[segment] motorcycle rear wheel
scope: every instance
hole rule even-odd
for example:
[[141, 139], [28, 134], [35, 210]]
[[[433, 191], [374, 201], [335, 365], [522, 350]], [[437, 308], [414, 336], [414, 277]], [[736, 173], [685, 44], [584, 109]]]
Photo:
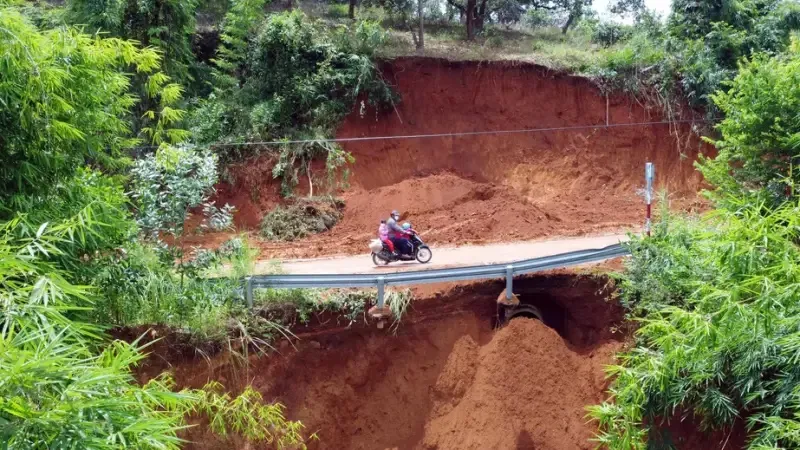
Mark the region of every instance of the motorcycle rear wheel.
[[372, 259], [375, 266], [386, 265], [388, 265], [390, 261], [382, 258], [376, 253], [372, 252]]
[[429, 263], [432, 258], [432, 253], [431, 249], [427, 246], [422, 246], [417, 249], [416, 256], [417, 261], [423, 264]]

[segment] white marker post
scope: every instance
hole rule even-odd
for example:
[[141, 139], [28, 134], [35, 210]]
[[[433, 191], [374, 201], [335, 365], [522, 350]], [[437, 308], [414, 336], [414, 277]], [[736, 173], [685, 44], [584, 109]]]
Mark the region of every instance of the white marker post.
[[651, 210], [652, 192], [655, 173], [654, 164], [651, 162], [647, 162], [645, 168], [646, 186], [645, 190], [646, 210], [646, 217], [645, 228], [647, 236], [649, 237], [651, 233]]

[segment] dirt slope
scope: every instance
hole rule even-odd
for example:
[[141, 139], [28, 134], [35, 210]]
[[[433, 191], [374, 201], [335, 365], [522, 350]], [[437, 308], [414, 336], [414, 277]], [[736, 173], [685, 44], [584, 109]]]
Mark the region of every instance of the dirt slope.
[[[584, 419], [584, 406], [602, 401], [606, 384], [602, 368], [624, 344], [621, 307], [606, 299], [603, 279], [558, 273], [521, 279], [515, 285], [522, 301], [534, 304], [541, 310], [546, 325], [519, 317], [502, 329], [494, 329], [495, 298], [503, 286], [503, 281], [479, 283], [445, 289], [416, 302], [396, 334], [357, 322], [348, 328], [330, 315], [317, 316], [310, 325], [293, 329], [300, 338], [294, 349], [285, 342], [278, 346], [279, 352], [260, 358], [251, 356], [249, 370], [227, 356], [205, 349], [209, 359], [160, 333], [156, 337], [165, 337], [148, 349], [153, 353], [137, 370], [142, 382], [169, 368], [180, 386], [200, 387], [213, 378], [235, 393], [249, 383], [268, 400], [284, 403], [288, 418], [302, 421], [308, 434], [316, 433], [320, 440], [310, 443], [310, 449], [417, 450], [486, 449], [569, 450], [594, 448], [589, 439], [596, 429]], [[675, 418], [669, 432], [678, 450], [743, 449], [746, 436], [743, 427], [712, 433], [699, 433], [695, 421]], [[218, 437], [202, 426], [187, 431], [188, 449], [271, 449], [267, 444], [249, 444], [234, 436]], [[132, 340], [142, 335], [142, 329], [118, 336]]]
[[[380, 219], [396, 208], [433, 244], [519, 240], [551, 236], [567, 236], [614, 230], [642, 223], [643, 201], [636, 191], [643, 186], [644, 162], [655, 162], [658, 188], [667, 188], [673, 196], [673, 207], [685, 209], [700, 206], [695, 196], [703, 181], [692, 165], [698, 153], [712, 151], [689, 133], [689, 127], [664, 125], [456, 137], [349, 142], [343, 145], [355, 157], [349, 180], [351, 188], [340, 194], [347, 202], [344, 220], [329, 233], [293, 243], [263, 243], [262, 256], [306, 257], [324, 254], [363, 252]], [[340, 128], [339, 137], [389, 136], [606, 124], [607, 110], [610, 124], [662, 121], [659, 109], [647, 109], [628, 97], [616, 95], [607, 98], [586, 79], [558, 74], [531, 64], [456, 62], [427, 58], [404, 58], [385, 64], [384, 75], [402, 97], [397, 109], [379, 113], [357, 106]], [[240, 208], [235, 220], [241, 227], [257, 227], [263, 214], [279, 203], [279, 190], [271, 175], [272, 158], [261, 157], [230, 168], [231, 182], [221, 184], [219, 199]], [[320, 192], [323, 170], [320, 164], [315, 170], [316, 192]], [[307, 192], [306, 180], [301, 178], [298, 193]]]
[[[583, 423], [583, 407], [602, 398], [604, 385], [601, 365], [612, 361], [612, 353], [621, 346], [621, 335], [610, 333], [610, 327], [621, 319], [620, 310], [598, 294], [602, 282], [589, 278], [554, 276], [530, 280], [530, 292], [557, 309], [547, 310], [546, 318], [557, 326], [558, 332], [539, 323], [527, 323], [527, 319], [515, 319], [509, 327], [494, 331], [495, 298], [502, 283], [482, 283], [448, 292], [443, 297], [418, 302], [396, 335], [367, 326], [321, 334], [294, 330], [303, 337], [297, 351], [287, 346], [270, 358], [252, 359], [249, 373], [234, 368], [222, 357], [178, 361], [172, 358], [176, 379], [182, 384], [201, 386], [211, 377], [231, 388], [248, 381], [269, 400], [279, 400], [287, 406], [288, 417], [303, 421], [309, 433], [316, 432], [320, 440], [311, 447], [318, 449], [395, 449], [517, 448], [516, 442], [527, 434], [534, 443], [550, 442], [550, 448], [589, 448], [592, 425]], [[247, 448], [239, 440], [220, 441], [199, 428], [188, 435], [194, 449]], [[144, 368], [150, 373], [157, 373], [158, 367]], [[527, 292], [525, 283], [520, 283], [520, 291]], [[164, 359], [152, 358], [157, 365]]]
[[498, 331], [487, 345], [480, 347], [468, 336], [457, 342], [433, 390], [435, 401], [420, 448], [450, 450], [507, 449], [521, 448], [536, 449], [590, 449], [595, 446], [589, 441], [593, 434], [593, 426], [586, 423], [584, 406], [601, 401], [604, 385], [602, 364], [609, 362], [618, 345], [607, 344], [585, 356], [574, 353], [554, 330], [535, 320], [522, 318], [512, 320], [508, 326]]

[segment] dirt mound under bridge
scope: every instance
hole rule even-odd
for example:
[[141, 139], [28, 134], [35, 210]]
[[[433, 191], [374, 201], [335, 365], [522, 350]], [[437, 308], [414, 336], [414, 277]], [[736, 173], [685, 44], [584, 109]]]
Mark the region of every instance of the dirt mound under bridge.
[[[373, 235], [378, 222], [392, 209], [399, 209], [433, 243], [493, 242], [554, 236], [567, 236], [639, 226], [643, 220], [643, 201], [636, 191], [644, 185], [644, 162], [655, 162], [657, 188], [670, 191], [675, 209], [703, 207], [695, 195], [702, 185], [702, 177], [692, 166], [699, 153], [712, 154], [714, 150], [692, 135], [689, 124], [658, 124], [605, 128], [606, 120], [613, 125], [664, 120], [659, 107], [646, 107], [626, 95], [604, 95], [589, 79], [557, 73], [538, 65], [504, 62], [457, 62], [413, 56], [384, 63], [384, 77], [402, 97], [396, 109], [380, 113], [357, 106], [340, 127], [338, 137], [393, 136], [503, 130], [597, 126], [541, 132], [347, 142], [342, 145], [355, 157], [349, 180], [351, 188], [341, 194], [347, 203], [344, 219], [331, 232], [292, 243], [262, 243], [263, 256], [306, 257], [320, 254], [365, 252], [365, 241]], [[219, 201], [229, 201], [239, 209], [235, 222], [242, 227], [256, 227], [265, 213], [279, 203], [279, 185], [271, 177], [271, 157], [261, 157], [230, 168], [234, 182], [220, 185]], [[302, 195], [308, 187], [301, 181], [298, 194]]]

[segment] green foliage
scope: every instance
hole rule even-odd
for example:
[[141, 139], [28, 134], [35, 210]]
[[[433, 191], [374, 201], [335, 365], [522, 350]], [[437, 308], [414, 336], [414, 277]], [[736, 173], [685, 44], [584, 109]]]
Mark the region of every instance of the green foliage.
[[263, 17], [263, 9], [268, 0], [232, 0], [230, 8], [222, 24], [223, 32], [220, 37], [221, 44], [218, 50], [218, 57], [214, 62], [222, 71], [216, 73], [218, 87], [229, 88], [236, 86], [236, 73], [244, 69], [244, 62], [247, 55], [248, 39], [257, 29], [258, 25]]
[[[377, 293], [375, 289], [365, 289], [290, 290], [260, 289], [255, 291], [256, 301], [261, 309], [261, 314], [271, 320], [290, 326], [298, 322], [305, 324], [309, 322], [314, 315], [329, 312], [335, 313], [337, 318], [342, 318], [348, 321], [347, 327], [360, 320], [366, 321], [366, 312], [369, 307], [375, 305]], [[392, 330], [397, 330], [414, 297], [410, 290], [395, 291], [388, 289], [385, 293], [385, 299], [387, 306], [391, 309], [394, 319]]]
[[523, 20], [525, 24], [531, 28], [539, 28], [549, 26], [553, 26], [554, 22], [554, 18], [552, 13], [548, 11], [539, 9], [528, 9], [525, 13]]
[[137, 345], [114, 341], [103, 346], [97, 328], [70, 316], [89, 312], [93, 293], [88, 287], [74, 285], [66, 280], [66, 275], [42, 259], [61, 253], [60, 245], [81, 233], [83, 228], [98, 225], [89, 223], [40, 226], [34, 236], [20, 238], [19, 221], [13, 221], [0, 227], [0, 288], [4, 300], [0, 305], [3, 320], [0, 333], [0, 438], [8, 448], [178, 449], [181, 442], [176, 433], [185, 427], [188, 413], [207, 414], [214, 423], [213, 430], [223, 433], [230, 429], [256, 441], [273, 442], [279, 446], [303, 444], [299, 423], [286, 421], [280, 405], [265, 405], [251, 389], [235, 399], [221, 393], [216, 384], [201, 390], [173, 391], [174, 385], [168, 377], [160, 376], [140, 386], [134, 378], [130, 368], [144, 358]]
[[593, 41], [606, 47], [609, 47], [614, 45], [629, 38], [631, 32], [630, 28], [623, 25], [611, 22], [600, 22], [594, 30], [592, 38]]
[[700, 2], [688, 0], [675, 2], [670, 20], [665, 28], [651, 13], [638, 12], [631, 37], [625, 44], [605, 52], [604, 62], [591, 71], [604, 85], [647, 97], [662, 104], [670, 117], [674, 117], [682, 104], [705, 109], [710, 119], [719, 116], [715, 105], [709, 97], [737, 74], [739, 61], [761, 52], [776, 54], [787, 48], [791, 31], [797, 29], [800, 24], [800, 6], [796, 2], [776, 0], [752, 0], [737, 2], [718, 1]]
[[609, 9], [612, 13], [621, 15], [628, 14], [633, 14], [637, 15], [642, 13], [646, 8], [644, 0], [615, 0], [609, 4]]
[[[217, 89], [213, 97], [198, 103], [190, 118], [195, 141], [205, 143], [232, 140], [274, 140], [323, 139], [331, 137], [339, 123], [354, 107], [358, 99], [376, 108], [387, 107], [394, 99], [391, 91], [381, 78], [372, 60], [375, 49], [385, 40], [385, 32], [376, 24], [363, 21], [331, 29], [309, 19], [300, 11], [271, 15], [255, 33], [258, 14], [263, 3], [237, 2], [233, 6], [225, 25], [223, 43], [217, 63], [221, 69], [217, 76]], [[280, 159], [274, 174], [284, 179], [286, 192], [290, 191], [297, 179], [297, 170], [308, 172], [310, 160], [318, 158], [327, 159], [329, 171], [341, 165], [348, 159], [337, 145], [321, 142], [279, 145]]]
[[184, 235], [184, 227], [190, 210], [205, 204], [205, 227], [217, 230], [228, 228], [232, 225], [230, 210], [228, 206], [223, 210], [218, 209], [208, 201], [214, 190], [214, 185], [218, 179], [216, 155], [190, 146], [164, 146], [155, 153], [138, 160], [131, 170], [132, 180], [131, 196], [136, 206], [137, 221], [144, 232], [157, 238], [161, 232], [177, 237]]
[[332, 4], [328, 6], [327, 16], [334, 19], [341, 19], [349, 17], [349, 4]]
[[0, 85], [0, 128], [4, 130], [0, 145], [0, 205], [4, 208], [2, 215], [9, 217], [10, 211], [20, 210], [43, 196], [51, 196], [51, 190], [72, 178], [78, 168], [91, 161], [97, 166], [113, 170], [125, 165], [119, 150], [141, 142], [131, 137], [128, 116], [138, 99], [129, 92], [130, 76], [122, 72], [132, 67], [146, 79], [147, 95], [161, 98], [161, 111], [148, 111], [148, 119], [153, 125], [151, 139], [180, 138], [181, 134], [169, 127], [181, 117], [170, 105], [179, 98], [180, 88], [159, 71], [160, 56], [151, 49], [139, 49], [133, 43], [117, 39], [100, 39], [85, 35], [72, 28], [59, 28], [43, 32], [38, 30], [13, 7], [0, 7], [0, 65], [3, 81]]
[[[209, 426], [212, 431], [223, 436], [232, 431], [253, 441], [261, 441], [279, 448], [306, 448], [301, 434], [303, 426], [298, 422], [292, 422], [285, 419], [283, 405], [277, 403], [264, 405], [262, 395], [249, 386], [237, 397], [231, 397], [219, 383], [211, 382], [201, 391], [203, 395], [195, 410], [202, 413], [209, 418]], [[264, 424], [279, 424], [281, 427], [265, 427]]]
[[261, 235], [267, 239], [281, 241], [291, 241], [329, 230], [340, 220], [343, 214], [344, 203], [340, 200], [332, 198], [299, 199], [287, 206], [278, 206], [263, 217], [261, 225]]
[[55, 28], [64, 24], [64, 17], [67, 9], [62, 6], [42, 0], [21, 2], [18, 6], [18, 10], [30, 20], [35, 25], [40, 29]]
[[[216, 252], [195, 254], [192, 261], [194, 270], [187, 270], [189, 275], [182, 286], [171, 264], [162, 260], [159, 254], [151, 247], [140, 245], [132, 245], [122, 254], [111, 254], [91, 260], [92, 281], [102, 294], [93, 315], [94, 322], [120, 326], [154, 323], [184, 327], [194, 314], [209, 313], [217, 308], [225, 309], [241, 298], [241, 290], [235, 281], [205, 282], [197, 278], [204, 270], [221, 263], [226, 255]], [[215, 340], [224, 337], [224, 321], [219, 332], [205, 332], [205, 328], [192, 330], [199, 336]], [[206, 326], [220, 328], [219, 324], [207, 319]]]
[[717, 127], [722, 137], [714, 143], [719, 151], [715, 158], [703, 160], [699, 166], [706, 179], [715, 186], [718, 200], [723, 202], [732, 194], [738, 196], [765, 199], [772, 206], [795, 196], [794, 188], [800, 181], [800, 177], [794, 167], [800, 154], [800, 121], [796, 112], [800, 109], [800, 44], [795, 40], [789, 52], [782, 56], [770, 58], [762, 54], [741, 65], [738, 76], [731, 82], [729, 91], [715, 94], [713, 99], [718, 108], [725, 114], [725, 118]]
[[368, 307], [374, 302], [376, 294], [374, 290], [339, 289], [322, 290], [306, 289], [301, 290], [267, 289], [255, 290], [256, 301], [261, 311], [261, 315], [287, 326], [291, 326], [298, 322], [304, 324], [308, 324], [314, 315], [332, 311], [348, 321], [347, 327], [361, 319], [366, 320], [365, 313]]
[[708, 426], [730, 425], [743, 410], [752, 436], [747, 448], [796, 448], [800, 443], [796, 430], [800, 409], [800, 384], [797, 355], [800, 342], [797, 325], [800, 320], [800, 304], [797, 288], [800, 277], [800, 254], [796, 245], [800, 228], [800, 205], [794, 202], [786, 204], [773, 211], [766, 210], [764, 204], [730, 199], [735, 209], [718, 211], [701, 222], [671, 218], [665, 214], [652, 239], [634, 239], [630, 245], [632, 256], [622, 280], [621, 298], [640, 325], [632, 348], [621, 355], [620, 364], [608, 370], [614, 378], [611, 390], [614, 400], [590, 410], [601, 426], [600, 442], [612, 449], [644, 449], [646, 437], [654, 438], [653, 429], [676, 411], [693, 411]]
[[126, 0], [68, 0], [69, 18], [73, 23], [85, 25], [88, 32], [104, 32], [116, 37], [138, 41], [145, 47], [150, 46], [158, 48], [163, 54], [165, 72], [180, 82], [190, 81], [189, 68], [195, 62], [191, 49], [191, 39], [195, 31], [195, 14], [197, 7], [197, 0], [158, 0], [148, 1]]

